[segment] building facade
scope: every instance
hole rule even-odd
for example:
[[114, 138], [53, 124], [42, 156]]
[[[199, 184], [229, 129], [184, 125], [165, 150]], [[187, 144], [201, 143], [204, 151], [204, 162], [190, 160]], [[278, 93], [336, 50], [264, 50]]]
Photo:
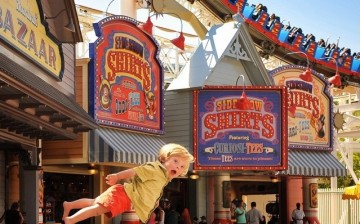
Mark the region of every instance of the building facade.
[[[81, 133], [98, 127], [93, 120], [82, 107], [75, 102], [75, 82], [74, 78], [75, 66], [75, 43], [82, 41], [78, 26], [73, 26], [77, 21], [74, 1], [59, 1], [59, 8], [52, 8], [49, 1], [18, 1], [14, 2], [2, 1], [1, 8], [2, 12], [1, 35], [0, 57], [1, 107], [0, 112], [1, 122], [0, 139], [1, 169], [4, 175], [0, 185], [1, 193], [1, 211], [9, 208], [12, 203], [19, 201], [27, 223], [41, 222], [42, 217], [39, 213], [43, 206], [42, 199], [43, 195], [42, 182], [42, 144], [49, 140], [57, 140], [74, 139]], [[69, 23], [73, 27], [66, 27]]]

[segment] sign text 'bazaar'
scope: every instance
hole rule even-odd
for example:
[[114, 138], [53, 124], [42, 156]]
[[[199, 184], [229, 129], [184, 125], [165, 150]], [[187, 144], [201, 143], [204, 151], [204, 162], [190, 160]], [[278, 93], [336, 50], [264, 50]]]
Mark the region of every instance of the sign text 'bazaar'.
[[287, 165], [287, 136], [282, 133], [286, 128], [286, 119], [287, 113], [286, 109], [287, 89], [283, 87], [249, 87], [244, 90], [249, 101], [249, 108], [245, 109], [239, 107], [240, 99], [243, 89], [238, 87], [222, 87], [210, 87], [200, 90], [195, 90], [194, 95], [194, 128], [195, 134], [194, 153], [196, 157], [195, 165], [195, 169], [268, 169], [279, 170], [286, 169]]
[[48, 35], [44, 26], [41, 21], [42, 16], [40, 13], [38, 1], [12, 0], [0, 0], [1, 3], [0, 8], [0, 39], [4, 40], [5, 42], [28, 58], [35, 64], [47, 72], [59, 79], [62, 79], [63, 71], [63, 54], [60, 49], [60, 44]]

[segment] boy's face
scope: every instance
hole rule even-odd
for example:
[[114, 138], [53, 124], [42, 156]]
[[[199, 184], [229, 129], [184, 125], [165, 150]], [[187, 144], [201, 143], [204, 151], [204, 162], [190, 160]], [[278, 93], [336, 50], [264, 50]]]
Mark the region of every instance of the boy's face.
[[179, 176], [183, 173], [185, 168], [187, 164], [187, 162], [184, 158], [176, 156], [171, 156], [173, 157], [168, 158], [163, 164], [167, 171], [168, 177], [171, 179], [175, 178]]

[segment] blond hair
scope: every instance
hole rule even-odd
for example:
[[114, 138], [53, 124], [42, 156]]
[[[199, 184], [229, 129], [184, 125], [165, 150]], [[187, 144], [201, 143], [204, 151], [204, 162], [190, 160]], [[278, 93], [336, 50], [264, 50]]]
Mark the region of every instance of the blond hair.
[[171, 157], [176, 156], [185, 159], [186, 163], [187, 162], [183, 172], [181, 175], [181, 176], [185, 176], [187, 173], [189, 169], [190, 163], [192, 163], [194, 162], [194, 158], [189, 152], [186, 148], [178, 144], [172, 143], [170, 143], [165, 145], [159, 150], [158, 160], [162, 163], [163, 163], [168, 159]]

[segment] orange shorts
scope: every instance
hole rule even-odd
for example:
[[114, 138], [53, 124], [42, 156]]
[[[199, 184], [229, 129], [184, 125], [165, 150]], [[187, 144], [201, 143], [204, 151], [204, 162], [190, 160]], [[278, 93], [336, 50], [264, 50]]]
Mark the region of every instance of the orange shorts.
[[110, 187], [104, 192], [99, 196], [97, 197], [96, 202], [98, 204], [103, 206], [109, 210], [109, 212], [104, 214], [110, 218], [118, 215], [119, 214], [131, 209], [131, 202], [124, 189], [123, 185], [119, 184], [117, 184]]

